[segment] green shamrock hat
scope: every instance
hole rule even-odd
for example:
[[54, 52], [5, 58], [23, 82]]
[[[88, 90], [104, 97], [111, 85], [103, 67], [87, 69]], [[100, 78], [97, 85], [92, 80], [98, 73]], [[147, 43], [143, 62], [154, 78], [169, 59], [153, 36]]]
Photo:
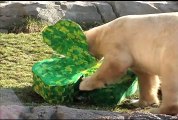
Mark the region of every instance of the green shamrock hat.
[[82, 77], [86, 77], [92, 75], [99, 67], [102, 63], [102, 61], [97, 61], [94, 57], [89, 54], [88, 50], [88, 46], [86, 40], [86, 38], [80, 25], [70, 20], [60, 20], [55, 25], [49, 26], [44, 29], [42, 33], [44, 42], [55, 51], [64, 57], [59, 57], [48, 59], [43, 60], [38, 62], [34, 64], [32, 68], [34, 84], [33, 85], [33, 89], [47, 101], [50, 103], [62, 103], [73, 102], [80, 97], [82, 97], [89, 102], [96, 104], [104, 103], [111, 104], [117, 104], [121, 102], [124, 98], [133, 94], [134, 94], [137, 89], [137, 83], [136, 76], [130, 70], [121, 78], [123, 82], [107, 86], [106, 88], [99, 89], [88, 92], [81, 92], [78, 88]]

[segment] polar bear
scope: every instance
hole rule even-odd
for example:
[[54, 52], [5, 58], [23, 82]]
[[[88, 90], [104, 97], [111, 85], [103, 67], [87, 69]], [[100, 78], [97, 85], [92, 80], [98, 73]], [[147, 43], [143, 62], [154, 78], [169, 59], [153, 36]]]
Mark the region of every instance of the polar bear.
[[172, 114], [178, 114], [178, 12], [171, 12], [169, 13], [148, 14], [142, 15], [129, 15], [120, 17], [112, 21], [102, 25], [93, 28], [84, 32], [87, 38], [87, 42], [89, 46], [89, 50], [91, 54], [97, 58], [104, 58], [103, 62], [99, 69], [92, 75], [83, 79], [79, 87], [80, 90], [91, 90], [104, 87], [107, 84], [114, 84], [118, 78], [130, 68], [136, 73], [139, 79], [139, 88], [140, 92], [139, 99], [139, 105], [144, 106], [155, 104], [159, 104], [159, 100], [157, 94], [161, 82], [162, 97], [162, 101], [159, 108], [154, 108], [150, 111], [153, 113]]

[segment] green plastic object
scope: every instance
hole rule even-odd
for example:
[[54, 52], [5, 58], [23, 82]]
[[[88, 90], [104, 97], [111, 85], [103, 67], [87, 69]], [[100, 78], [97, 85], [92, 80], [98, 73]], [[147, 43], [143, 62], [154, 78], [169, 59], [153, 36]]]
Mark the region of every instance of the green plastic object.
[[88, 46], [86, 40], [86, 38], [80, 25], [70, 20], [60, 20], [55, 24], [47, 27], [43, 30], [42, 34], [44, 42], [55, 51], [64, 56], [60, 57], [57, 57], [40, 61], [34, 64], [32, 68], [33, 76], [33, 87], [34, 91], [44, 98], [47, 102], [52, 103], [64, 103], [73, 102], [77, 99], [82, 97], [89, 102], [93, 104], [107, 104], [112, 105], [120, 103], [124, 99], [129, 96], [135, 93], [137, 89], [137, 83], [136, 76], [130, 69], [121, 79], [122, 82], [107, 86], [107, 87], [87, 92], [81, 91], [79, 90], [79, 86], [82, 77], [86, 77], [92, 75], [99, 67], [102, 63], [102, 61], [99, 61], [89, 54], [88, 50]]

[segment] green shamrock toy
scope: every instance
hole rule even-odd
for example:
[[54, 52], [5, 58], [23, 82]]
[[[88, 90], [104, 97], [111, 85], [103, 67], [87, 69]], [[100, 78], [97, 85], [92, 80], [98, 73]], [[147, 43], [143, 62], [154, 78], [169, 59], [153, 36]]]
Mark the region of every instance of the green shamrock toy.
[[107, 87], [87, 92], [83, 92], [79, 90], [79, 86], [82, 77], [86, 77], [92, 75], [99, 67], [102, 63], [102, 61], [99, 61], [89, 54], [88, 50], [88, 46], [86, 40], [86, 38], [80, 25], [70, 20], [59, 20], [56, 24], [49, 26], [44, 29], [42, 33], [44, 42], [55, 51], [64, 57], [57, 57], [40, 61], [34, 64], [32, 68], [33, 76], [34, 81], [33, 86], [34, 91], [43, 97], [44, 99], [50, 103], [61, 103], [74, 102], [78, 97], [82, 97], [89, 102], [95, 104], [105, 104], [114, 105], [120, 103], [124, 98], [129, 96], [135, 93], [137, 89], [137, 84], [136, 75], [129, 69], [126, 74], [121, 78], [120, 78], [122, 82], [107, 86]]

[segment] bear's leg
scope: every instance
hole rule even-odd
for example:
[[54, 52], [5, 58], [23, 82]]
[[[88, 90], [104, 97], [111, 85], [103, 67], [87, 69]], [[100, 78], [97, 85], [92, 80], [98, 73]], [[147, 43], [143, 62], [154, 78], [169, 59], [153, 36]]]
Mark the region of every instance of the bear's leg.
[[[125, 59], [124, 57], [114, 57], [117, 55], [113, 56], [112, 56], [104, 58], [103, 62], [99, 69], [91, 76], [83, 79], [81, 83], [80, 84], [79, 89], [82, 90], [92, 90], [100, 88], [102, 88], [106, 85], [108, 84], [112, 84], [116, 82], [121, 75], [123, 75], [124, 71], [125, 73], [127, 69], [130, 65], [129, 60], [128, 62], [128, 58]], [[126, 64], [123, 64], [124, 63]]]
[[174, 115], [178, 114], [178, 78], [177, 74], [178, 76], [178, 71], [176, 70], [177, 68], [173, 70], [172, 68], [172, 70], [168, 68], [164, 71], [168, 71], [164, 73], [161, 78], [162, 78], [161, 81], [162, 81], [161, 85], [162, 95], [162, 102], [160, 108], [156, 109], [152, 109], [151, 111], [152, 113], [161, 114], [167, 114]]
[[160, 81], [157, 75], [150, 75], [146, 73], [140, 72], [135, 73], [138, 75], [139, 91], [140, 95], [139, 96], [139, 101], [138, 103], [134, 103], [141, 107], [144, 107], [154, 105], [159, 105], [159, 100], [157, 95], [160, 84]]
[[169, 44], [171, 45], [170, 47], [166, 49], [165, 53], [161, 62], [160, 71], [161, 84], [162, 96], [162, 101], [160, 107], [157, 109], [152, 109], [151, 112], [154, 113], [169, 114], [173, 115], [178, 114], [178, 61], [177, 44], [173, 43], [174, 44]]

